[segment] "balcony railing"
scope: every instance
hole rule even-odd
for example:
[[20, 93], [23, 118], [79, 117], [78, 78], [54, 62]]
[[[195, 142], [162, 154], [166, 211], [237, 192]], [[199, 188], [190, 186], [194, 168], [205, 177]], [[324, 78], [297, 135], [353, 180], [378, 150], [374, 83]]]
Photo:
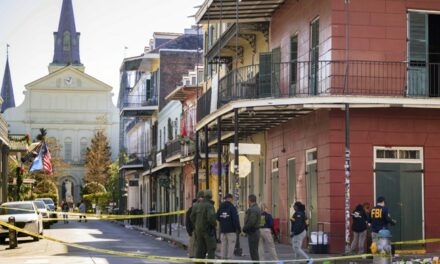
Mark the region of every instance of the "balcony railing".
[[158, 104], [158, 102], [157, 97], [153, 97], [147, 98], [147, 96], [145, 95], [128, 95], [125, 99], [122, 105], [123, 108], [134, 108], [150, 106], [157, 106]]
[[167, 143], [166, 146], [166, 159], [168, 159], [175, 156], [180, 155], [182, 152], [182, 148], [181, 141], [179, 140], [174, 140], [172, 141]]
[[211, 106], [211, 90], [208, 90], [208, 91], [199, 97], [197, 104], [197, 122], [201, 120], [205, 116], [210, 114]]
[[[319, 61], [315, 62], [305, 61], [301, 62], [264, 64], [247, 66], [233, 70], [226, 75], [219, 81], [218, 98], [217, 104], [218, 108], [233, 100], [271, 98], [305, 97], [316, 96], [371, 96], [404, 97], [440, 97], [440, 63], [420, 63], [361, 61]], [[211, 94], [206, 92], [198, 100], [197, 121], [210, 114]]]
[[128, 166], [126, 167], [132, 166], [136, 166], [145, 170], [148, 170], [149, 168], [149, 164], [148, 162], [151, 158], [151, 154], [149, 153], [131, 153], [126, 155], [128, 156], [122, 160], [122, 166]]

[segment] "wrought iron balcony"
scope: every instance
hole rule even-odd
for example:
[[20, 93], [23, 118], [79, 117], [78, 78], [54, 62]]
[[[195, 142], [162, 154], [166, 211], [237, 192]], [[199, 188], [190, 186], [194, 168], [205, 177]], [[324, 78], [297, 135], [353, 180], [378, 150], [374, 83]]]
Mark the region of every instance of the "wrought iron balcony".
[[181, 141], [177, 139], [178, 140], [169, 141], [171, 142], [166, 143], [166, 155], [165, 159], [168, 160], [174, 157], [175, 158], [177, 159], [180, 158], [182, 151], [182, 146]]
[[145, 95], [127, 95], [120, 107], [121, 107], [121, 113], [125, 116], [142, 116], [149, 115], [153, 114], [154, 111], [158, 109], [158, 102], [157, 97], [148, 97]]
[[[371, 61], [319, 61], [315, 62], [307, 61], [302, 62], [278, 63], [245, 66], [234, 70], [227, 74], [219, 81], [217, 103], [218, 108], [232, 101], [239, 100], [250, 100], [257, 99], [322, 96], [357, 96], [380, 97], [394, 97], [398, 98], [407, 97], [425, 98], [432, 97], [440, 97], [440, 63], [432, 63], [385, 62]], [[199, 98], [197, 108], [197, 121], [211, 113], [211, 94], [209, 90]]]
[[131, 153], [126, 156], [126, 158], [122, 159], [121, 165], [121, 169], [141, 169], [146, 170], [150, 169], [149, 162], [147, 161], [152, 160], [151, 154], [149, 153]]

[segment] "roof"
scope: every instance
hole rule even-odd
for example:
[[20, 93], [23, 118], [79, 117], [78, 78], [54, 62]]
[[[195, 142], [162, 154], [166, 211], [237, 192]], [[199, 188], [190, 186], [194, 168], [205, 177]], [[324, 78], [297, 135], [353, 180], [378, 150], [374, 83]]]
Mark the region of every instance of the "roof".
[[184, 101], [188, 96], [193, 95], [199, 90], [201, 91], [203, 87], [198, 85], [184, 85], [178, 87], [165, 97], [165, 100], [173, 100]]
[[3, 79], [1, 90], [1, 96], [3, 100], [3, 102], [1, 106], [1, 113], [3, 113], [6, 109], [15, 107], [14, 91], [13, 90], [11, 75], [9, 65], [9, 61], [8, 57], [7, 57], [5, 69]]
[[221, 20], [225, 22], [237, 21], [237, 2], [238, 4], [238, 19], [240, 22], [263, 21], [269, 21], [272, 15], [277, 8], [285, 2], [285, 0], [243, 0], [239, 1], [235, 0], [206, 0], [200, 7], [195, 16], [197, 24], [210, 21]]
[[203, 46], [203, 36], [202, 34], [196, 35], [198, 34], [184, 34], [163, 44], [157, 47], [148, 53], [158, 53], [163, 49], [171, 49], [192, 50], [197, 50], [202, 48]]
[[79, 34], [76, 30], [75, 21], [72, 3], [72, 0], [63, 0], [59, 22], [58, 31], [54, 33], [55, 41], [54, 51], [53, 64], [71, 64], [80, 65], [79, 40]]

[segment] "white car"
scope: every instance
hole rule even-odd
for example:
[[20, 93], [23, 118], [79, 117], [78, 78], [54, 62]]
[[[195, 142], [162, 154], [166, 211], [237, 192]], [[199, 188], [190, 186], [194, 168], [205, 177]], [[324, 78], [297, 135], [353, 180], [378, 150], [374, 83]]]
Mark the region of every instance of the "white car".
[[[22, 202], [10, 202], [4, 203], [0, 205], [0, 221], [7, 222], [10, 216], [15, 217], [15, 225], [18, 227], [30, 232], [42, 235], [43, 233], [43, 227], [42, 214], [38, 213], [37, 208], [32, 201], [26, 201]], [[7, 237], [9, 232], [7, 228], [2, 226], [0, 229], [0, 243], [4, 243]], [[29, 236], [26, 234], [22, 233], [18, 233], [18, 236]], [[40, 237], [33, 237], [34, 241], [38, 241]]]
[[[43, 219], [44, 220], [46, 217], [46, 219], [50, 218], [50, 214], [49, 210], [47, 206], [43, 201], [35, 200], [33, 202], [37, 209], [38, 213], [40, 213]], [[43, 228], [48, 229], [50, 228], [50, 222], [47, 221], [43, 221], [43, 227]]]

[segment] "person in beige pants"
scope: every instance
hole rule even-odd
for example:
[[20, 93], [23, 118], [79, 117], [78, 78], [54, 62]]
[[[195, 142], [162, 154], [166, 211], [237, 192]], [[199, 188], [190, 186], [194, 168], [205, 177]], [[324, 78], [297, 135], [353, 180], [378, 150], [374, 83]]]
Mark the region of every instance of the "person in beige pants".
[[230, 194], [226, 194], [224, 202], [221, 204], [217, 213], [217, 219], [220, 224], [221, 237], [220, 235], [221, 243], [221, 255], [222, 259], [232, 259], [237, 237], [237, 233], [241, 233], [241, 229], [239, 221], [238, 212], [236, 208], [233, 204], [233, 196]]
[[[268, 211], [267, 207], [264, 203], [260, 205], [263, 211], [261, 215], [260, 226], [260, 236], [259, 249], [258, 251], [260, 256], [260, 260], [278, 260], [277, 254], [272, 234], [273, 226], [273, 220], [272, 216]], [[271, 258], [265, 258], [265, 251], [266, 249]]]

